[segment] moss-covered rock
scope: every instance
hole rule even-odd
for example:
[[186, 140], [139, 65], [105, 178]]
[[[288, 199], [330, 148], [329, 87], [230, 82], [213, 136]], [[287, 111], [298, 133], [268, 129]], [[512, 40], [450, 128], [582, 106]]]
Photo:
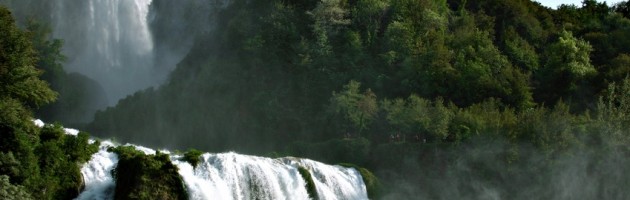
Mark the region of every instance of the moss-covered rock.
[[125, 146], [110, 149], [119, 155], [119, 161], [117, 166], [113, 173], [116, 180], [115, 199], [150, 199], [173, 200], [173, 199], [182, 200], [189, 199], [182, 179], [178, 172], [178, 168], [172, 164], [168, 155], [157, 152], [156, 155], [146, 155], [132, 147]]
[[362, 177], [367, 190], [368, 196], [371, 199], [376, 199], [379, 197], [381, 190], [381, 186], [379, 181], [377, 177], [371, 172], [365, 168], [358, 168], [359, 172], [360, 173]]
[[306, 188], [310, 198], [313, 199], [318, 199], [318, 195], [317, 191], [316, 186], [312, 178], [312, 176], [310, 172], [306, 168], [299, 166], [298, 169], [298, 171], [302, 177], [306, 182]]
[[367, 192], [370, 199], [378, 199], [378, 198], [381, 193], [381, 185], [379, 180], [378, 179], [372, 172], [365, 168], [360, 167], [354, 164], [348, 163], [341, 163], [337, 165], [349, 168], [353, 168], [357, 170], [360, 174], [366, 187]]

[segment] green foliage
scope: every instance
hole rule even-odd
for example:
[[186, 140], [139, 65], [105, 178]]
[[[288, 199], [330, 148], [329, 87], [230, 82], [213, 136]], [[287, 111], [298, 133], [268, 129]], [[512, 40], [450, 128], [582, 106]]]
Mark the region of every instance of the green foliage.
[[39, 136], [41, 144], [35, 149], [36, 154], [39, 155], [39, 167], [42, 181], [36, 184], [39, 191], [43, 191], [42, 197], [46, 199], [67, 199], [77, 197], [82, 190], [84, 185], [80, 172], [80, 164], [88, 161], [92, 155], [98, 151], [99, 143], [97, 142], [90, 144], [88, 142], [89, 137], [87, 133], [81, 132], [78, 136], [66, 135], [61, 125], [57, 124], [47, 124], [42, 129]]
[[510, 60], [513, 60], [513, 64], [527, 71], [534, 71], [538, 69], [540, 65], [539, 57], [537, 53], [535, 48], [526, 40], [520, 36], [518, 34], [514, 28], [509, 28], [511, 29], [506, 30], [505, 37], [509, 38], [505, 42], [505, 50], [506, 54]]
[[368, 128], [371, 123], [375, 118], [378, 107], [376, 100], [376, 95], [369, 89], [362, 94], [359, 92], [360, 82], [352, 81], [344, 86], [344, 90], [338, 94], [334, 92], [331, 99], [331, 109], [334, 113], [344, 116], [342, 117], [354, 125], [354, 130], [357, 130], [359, 134]]
[[558, 41], [550, 46], [549, 53], [548, 52], [549, 58], [547, 58], [546, 65], [547, 68], [554, 68], [554, 71], [566, 72], [572, 78], [579, 79], [597, 72], [591, 64], [589, 56], [592, 48], [587, 42], [576, 38], [569, 32], [563, 31], [560, 35]]
[[184, 186], [182, 178], [179, 175], [177, 166], [173, 165], [170, 160], [169, 155], [158, 152], [154, 155], [146, 155], [142, 152], [137, 150], [132, 146], [120, 146], [109, 150], [118, 154], [120, 160], [112, 173], [116, 180], [115, 194], [114, 199], [188, 199], [188, 195]]
[[36, 67], [44, 72], [41, 77], [41, 79], [51, 83], [51, 87], [56, 90], [61, 86], [59, 82], [56, 82], [64, 78], [65, 73], [62, 64], [67, 58], [60, 52], [63, 45], [62, 41], [58, 39], [51, 39], [50, 37], [52, 30], [46, 25], [32, 19], [27, 22], [26, 29], [29, 37], [38, 59], [36, 65]]
[[311, 173], [306, 168], [299, 166], [298, 169], [298, 171], [304, 180], [305, 180], [306, 184], [305, 186], [309, 195], [310, 198], [313, 199], [318, 199], [318, 196], [317, 189], [313, 180]]
[[[14, 183], [25, 186], [33, 197], [47, 199], [65, 199], [77, 197], [82, 188], [84, 183], [80, 173], [80, 163], [87, 162], [93, 153], [98, 151], [98, 143], [88, 144], [88, 135], [85, 133], [80, 133], [77, 137], [64, 134], [63, 128], [59, 125], [50, 125], [50, 124], [39, 130], [32, 130], [40, 137], [35, 140], [31, 140], [18, 129], [11, 132], [7, 132], [7, 139], [14, 140], [1, 148], [8, 153], [0, 152], [0, 174], [8, 175]], [[28, 120], [25, 123], [33, 123]]]
[[630, 79], [626, 78], [622, 82], [610, 84], [606, 92], [599, 100], [597, 107], [597, 111], [596, 120], [603, 130], [601, 133], [602, 134], [598, 140], [613, 147], [623, 145], [630, 142], [630, 139], [625, 131], [630, 127], [630, 116], [627, 114], [630, 113]]
[[386, 119], [392, 128], [398, 131], [398, 134], [402, 133], [409, 136], [414, 135], [419, 136], [418, 134], [424, 136], [423, 139], [429, 137], [437, 141], [441, 141], [447, 138], [449, 126], [454, 115], [453, 111], [446, 107], [445, 106], [443, 100], [438, 98], [434, 103], [418, 97], [412, 94], [405, 102], [401, 99], [397, 99], [393, 101], [388, 100], [384, 100], [382, 105], [386, 115]]
[[[588, 80], [597, 74], [597, 71], [591, 63], [590, 59], [590, 55], [592, 48], [588, 42], [574, 37], [572, 33], [567, 31], [562, 31], [557, 41], [549, 46], [545, 53], [546, 60], [544, 61], [543, 68], [536, 72], [536, 77], [540, 82], [538, 88], [538, 94], [539, 101], [550, 103], [554, 103], [561, 99], [568, 99], [573, 100], [574, 95], [581, 95], [580, 90], [586, 90], [586, 84]], [[575, 101], [580, 100], [576, 96]]]
[[361, 37], [365, 38], [364, 41], [369, 44], [378, 40], [379, 29], [383, 26], [382, 21], [386, 14], [389, 2], [386, 0], [360, 0], [356, 2], [356, 6], [352, 10], [352, 24], [360, 27], [357, 29], [361, 30]]
[[12, 152], [5, 153], [1, 152], [0, 153], [0, 174], [7, 175], [13, 177], [15, 177], [20, 174], [20, 163], [15, 157]]
[[322, 0], [310, 13], [315, 19], [316, 23], [316, 27], [321, 26], [326, 32], [330, 31], [336, 27], [334, 26], [347, 25], [351, 22], [346, 18], [348, 11], [344, 9], [343, 1], [339, 0]]
[[184, 155], [183, 159], [189, 163], [195, 168], [197, 167], [200, 161], [200, 157], [202, 156], [203, 152], [200, 151], [195, 149], [189, 149], [188, 151], [184, 153]]
[[33, 199], [29, 193], [21, 186], [17, 185], [14, 185], [9, 182], [9, 177], [4, 175], [0, 175], [0, 197], [1, 199], [10, 200], [28, 200]]
[[621, 54], [611, 60], [609, 65], [605, 70], [607, 71], [604, 71], [605, 75], [608, 80], [623, 80], [625, 77], [630, 76], [630, 54]]
[[28, 35], [18, 29], [10, 12], [5, 7], [0, 7], [0, 35], [4, 35], [0, 40], [0, 99], [6, 99], [11, 98], [25, 103], [25, 105], [38, 107], [51, 102], [55, 100], [57, 94], [49, 88], [47, 83], [38, 78], [42, 72], [35, 68], [37, 58], [34, 50], [28, 38]]

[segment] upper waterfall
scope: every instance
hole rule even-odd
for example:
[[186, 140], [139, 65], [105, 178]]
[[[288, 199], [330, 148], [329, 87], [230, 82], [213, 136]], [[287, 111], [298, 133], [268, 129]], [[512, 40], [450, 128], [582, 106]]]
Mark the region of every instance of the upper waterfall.
[[[39, 116], [50, 120], [57, 120], [67, 123], [86, 123], [92, 120], [96, 111], [117, 104], [119, 100], [138, 91], [159, 86], [167, 80], [169, 75], [189, 52], [198, 38], [211, 33], [217, 24], [217, 14], [230, 4], [231, 0], [189, 0], [181, 1], [159, 0], [52, 0], [48, 1], [30, 0], [0, 0], [0, 5], [9, 7], [19, 23], [26, 27], [31, 19], [44, 25], [42, 30], [50, 29], [51, 34], [45, 33], [49, 40], [57, 39], [62, 40], [61, 53], [67, 58], [58, 60], [64, 69], [65, 75], [49, 73], [52, 80], [48, 80], [61, 95], [58, 102], [46, 111], [46, 116]], [[66, 115], [55, 110], [65, 110], [66, 104], [77, 106]]]
[[101, 84], [107, 94], [110, 105], [116, 104], [117, 100], [138, 90], [158, 84], [165, 76], [167, 72], [156, 72], [154, 66], [154, 43], [147, 18], [152, 0], [109, 0], [67, 1], [57, 0], [53, 5], [51, 20], [53, 31], [53, 37], [65, 40], [65, 45], [63, 51], [69, 58], [65, 68], [70, 72], [76, 72], [86, 75]]

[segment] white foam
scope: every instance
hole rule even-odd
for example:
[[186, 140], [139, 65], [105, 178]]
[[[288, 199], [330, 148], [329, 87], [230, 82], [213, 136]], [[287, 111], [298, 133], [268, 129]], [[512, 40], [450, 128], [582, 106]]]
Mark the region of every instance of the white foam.
[[113, 199], [115, 184], [115, 182], [112, 176], [111, 172], [118, 162], [118, 157], [115, 153], [106, 151], [110, 147], [115, 145], [109, 141], [103, 141], [100, 146], [99, 152], [93, 155], [88, 163], [84, 164], [81, 171], [85, 184], [85, 188], [84, 190], [77, 199], [80, 200], [106, 200]]

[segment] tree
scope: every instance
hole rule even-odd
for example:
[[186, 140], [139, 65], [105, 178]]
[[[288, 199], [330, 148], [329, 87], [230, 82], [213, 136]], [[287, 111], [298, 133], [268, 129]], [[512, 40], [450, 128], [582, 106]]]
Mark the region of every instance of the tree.
[[455, 54], [453, 66], [461, 74], [457, 78], [456, 85], [451, 90], [457, 92], [451, 92], [447, 99], [454, 102], [460, 106], [466, 106], [481, 102], [486, 99], [491, 97], [500, 99], [511, 106], [523, 109], [529, 107], [533, 104], [530, 90], [528, 84], [528, 75], [513, 67], [508, 59], [493, 43], [490, 33], [480, 30], [472, 25], [475, 22], [469, 14], [463, 13], [456, 22], [459, 25], [455, 31], [454, 38], [451, 42], [451, 47]]
[[510, 26], [504, 33], [506, 40], [504, 40], [504, 50], [506, 54], [513, 64], [519, 68], [528, 71], [533, 71], [539, 69], [539, 57], [534, 47], [527, 42], [524, 38], [520, 37], [515, 28]]
[[610, 10], [610, 9], [606, 3], [607, 2], [602, 2], [600, 3], [596, 1], [598, 0], [583, 0], [582, 3], [582, 7], [581, 9], [585, 11], [584, 15], [585, 19], [592, 18], [602, 19], [609, 14]]
[[37, 78], [43, 73], [34, 67], [38, 60], [27, 34], [18, 29], [12, 16], [10, 11], [3, 7], [0, 7], [0, 35], [3, 35], [0, 38], [0, 99], [15, 99], [21, 102], [24, 102], [26, 106], [31, 106], [38, 107], [51, 102], [55, 100], [57, 94], [49, 88], [48, 83]]
[[581, 39], [574, 37], [572, 33], [565, 30], [561, 32], [557, 41], [551, 44], [545, 53], [545, 59], [543, 68], [537, 72], [537, 77], [539, 81], [538, 90], [539, 100], [550, 103], [554, 103], [561, 98], [570, 98], [573, 93], [579, 90], [578, 87], [598, 72], [591, 63], [590, 58], [590, 53], [593, 49], [589, 43]]
[[630, 1], [623, 1], [621, 2], [620, 2], [615, 5], [614, 5], [612, 9], [616, 12], [622, 14], [624, 17], [629, 18], [630, 18]]
[[611, 81], [618, 80], [622, 80], [626, 77], [630, 76], [630, 54], [619, 54], [616, 58], [612, 59], [606, 69], [605, 74], [606, 79], [610, 80]]
[[411, 95], [405, 100], [401, 99], [389, 100], [384, 100], [382, 104], [383, 109], [385, 110], [387, 114], [386, 118], [390, 124], [403, 129], [403, 131], [420, 131], [416, 129], [419, 127], [423, 128], [428, 126], [430, 122], [430, 113], [432, 109], [431, 102], [427, 100], [421, 98], [415, 95]]
[[630, 78], [626, 78], [617, 83], [610, 83], [605, 93], [605, 94], [600, 97], [597, 106], [597, 121], [603, 126], [600, 134], [607, 134], [603, 138], [608, 140], [607, 142], [619, 145], [623, 145], [630, 142], [630, 137], [622, 130], [627, 130], [630, 126]]
[[0, 5], [0, 119], [0, 152], [5, 152], [5, 155], [14, 154], [19, 164], [19, 171], [11, 170], [14, 173], [9, 173], [11, 179], [14, 183], [23, 184], [33, 183], [37, 176], [37, 161], [33, 151], [34, 146], [37, 142], [36, 131], [32, 121], [31, 110], [26, 109], [31, 106], [39, 106], [54, 100], [56, 93], [51, 90], [46, 83], [37, 77], [42, 73], [34, 67], [35, 63], [37, 59], [26, 34], [17, 28], [9, 10]]
[[361, 30], [361, 35], [369, 45], [377, 40], [377, 35], [383, 33], [378, 33], [383, 25], [383, 19], [387, 11], [388, 6], [388, 2], [383, 0], [358, 0], [356, 5], [352, 11], [353, 26], [357, 26], [358, 29]]
[[62, 82], [65, 75], [65, 72], [61, 63], [65, 61], [66, 57], [61, 52], [61, 48], [63, 44], [63, 41], [58, 39], [51, 39], [52, 30], [49, 26], [40, 22], [39, 22], [32, 19], [27, 22], [26, 28], [34, 50], [38, 59], [37, 60], [36, 67], [44, 71], [41, 78], [51, 84], [52, 88], [58, 91], [61, 87], [60, 83]]
[[334, 92], [331, 98], [331, 105], [330, 107], [334, 113], [342, 115], [344, 119], [350, 122], [359, 133], [359, 134], [368, 128], [376, 116], [378, 109], [378, 107], [375, 94], [368, 88], [362, 95], [359, 90], [360, 86], [360, 83], [355, 81], [351, 81], [346, 85], [344, 86], [342, 91], [338, 93]]

